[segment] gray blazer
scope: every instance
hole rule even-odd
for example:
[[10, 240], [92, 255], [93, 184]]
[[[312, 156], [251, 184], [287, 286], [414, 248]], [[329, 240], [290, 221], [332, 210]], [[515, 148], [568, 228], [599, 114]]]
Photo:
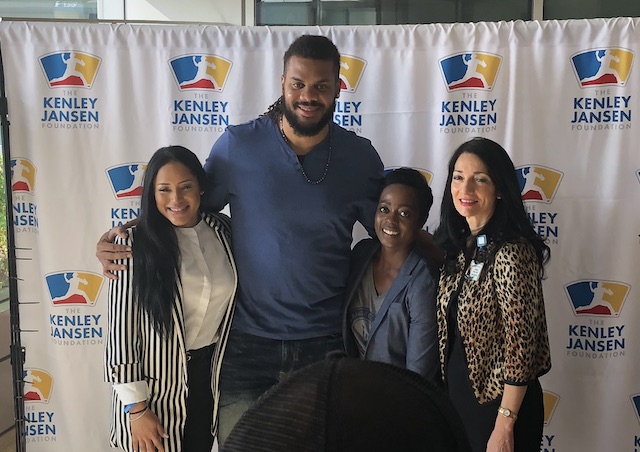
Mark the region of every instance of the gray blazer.
[[[385, 362], [414, 371], [434, 383], [441, 384], [439, 369], [436, 312], [436, 284], [427, 263], [418, 250], [413, 250], [404, 263], [399, 274], [394, 281], [373, 321], [363, 359]], [[352, 251], [351, 270], [347, 285], [345, 307], [343, 314], [343, 338], [346, 351], [349, 356], [360, 357], [349, 319], [349, 308], [360, 286], [367, 267], [381, 247], [377, 239], [366, 239], [359, 242]]]

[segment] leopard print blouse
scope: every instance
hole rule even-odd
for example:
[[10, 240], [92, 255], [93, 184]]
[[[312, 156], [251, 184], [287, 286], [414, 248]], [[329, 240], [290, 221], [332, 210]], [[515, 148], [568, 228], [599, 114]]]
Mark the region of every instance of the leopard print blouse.
[[[511, 242], [500, 245], [492, 260], [484, 264], [483, 276], [477, 282], [465, 277], [458, 298], [458, 325], [469, 370], [469, 376], [477, 401], [482, 404], [501, 398], [504, 384], [523, 385], [548, 372], [551, 366], [550, 353], [539, 264], [533, 246], [524, 242]], [[457, 258], [456, 271], [451, 274], [443, 272], [439, 280], [438, 309], [439, 350], [442, 375], [446, 380], [446, 365], [445, 360], [448, 337], [447, 311], [451, 298], [465, 274], [465, 258], [463, 252]]]

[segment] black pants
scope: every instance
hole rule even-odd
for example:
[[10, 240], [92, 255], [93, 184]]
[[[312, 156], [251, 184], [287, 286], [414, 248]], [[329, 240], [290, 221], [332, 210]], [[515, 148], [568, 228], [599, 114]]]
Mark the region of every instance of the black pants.
[[188, 352], [189, 359], [187, 364], [188, 382], [187, 415], [183, 440], [183, 452], [210, 452], [213, 446], [214, 438], [211, 432], [213, 416], [212, 373], [211, 375], [212, 359], [215, 345], [210, 346]]
[[[459, 336], [454, 336], [455, 340], [450, 345], [452, 349], [447, 368], [447, 384], [449, 396], [465, 427], [473, 452], [486, 452], [486, 446], [494, 427], [500, 401], [497, 401], [482, 405], [477, 402], [468, 374], [468, 369], [460, 341]], [[519, 411], [517, 420], [514, 427], [514, 451], [519, 452], [539, 452], [542, 438], [544, 417], [543, 396], [541, 386], [537, 379], [529, 383], [529, 384]]]

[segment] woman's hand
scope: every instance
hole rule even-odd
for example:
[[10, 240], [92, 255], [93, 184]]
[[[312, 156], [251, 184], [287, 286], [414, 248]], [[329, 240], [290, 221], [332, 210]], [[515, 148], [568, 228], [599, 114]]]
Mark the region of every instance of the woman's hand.
[[498, 414], [494, 428], [487, 444], [486, 452], [514, 452], [514, 436], [513, 432], [515, 423], [514, 419], [506, 417], [500, 414]]
[[151, 410], [147, 410], [143, 415], [138, 414], [130, 415], [130, 419], [133, 448], [134, 452], [164, 452], [163, 443], [163, 439], [168, 437], [156, 415]]

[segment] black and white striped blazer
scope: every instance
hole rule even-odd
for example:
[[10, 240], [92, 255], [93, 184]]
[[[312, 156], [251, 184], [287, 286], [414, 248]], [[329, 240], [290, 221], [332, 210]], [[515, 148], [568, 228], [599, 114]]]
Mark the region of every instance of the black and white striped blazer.
[[[128, 266], [127, 270], [117, 272], [118, 279], [109, 281], [108, 310], [109, 328], [104, 359], [105, 381], [113, 383], [147, 382], [150, 394], [149, 407], [159, 418], [169, 438], [164, 440], [165, 452], [180, 452], [183, 432], [186, 416], [187, 382], [187, 360], [185, 344], [185, 327], [182, 302], [179, 296], [175, 299], [173, 311], [173, 331], [164, 338], [156, 333], [147, 317], [136, 309], [132, 297], [133, 259], [125, 259], [117, 262]], [[219, 397], [219, 379], [221, 364], [235, 307], [235, 292], [222, 321], [212, 363], [212, 388], [214, 396], [214, 422], [211, 430], [215, 434], [217, 427], [217, 413]], [[112, 447], [119, 447], [128, 452], [133, 452], [129, 418], [124, 412], [124, 406], [112, 389], [110, 440]], [[212, 228], [226, 251], [234, 276], [234, 293], [237, 287], [237, 272], [231, 252], [230, 219], [226, 215], [217, 213], [203, 215], [204, 221]], [[135, 228], [131, 228], [127, 239], [117, 238], [116, 243], [132, 246], [135, 235]]]

